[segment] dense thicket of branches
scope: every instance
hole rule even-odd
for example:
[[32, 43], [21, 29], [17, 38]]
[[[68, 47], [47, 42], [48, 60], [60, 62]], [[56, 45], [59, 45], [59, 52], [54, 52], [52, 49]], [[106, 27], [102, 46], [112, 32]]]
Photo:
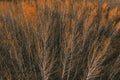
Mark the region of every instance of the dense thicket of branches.
[[116, 8], [110, 8], [105, 2], [103, 5], [99, 5], [95, 2], [71, 2], [67, 0], [63, 1], [59, 0], [43, 0], [40, 2], [36, 2], [29, 4], [24, 2], [19, 4], [9, 3], [2, 3], [0, 6], [0, 80], [120, 80], [120, 11]]

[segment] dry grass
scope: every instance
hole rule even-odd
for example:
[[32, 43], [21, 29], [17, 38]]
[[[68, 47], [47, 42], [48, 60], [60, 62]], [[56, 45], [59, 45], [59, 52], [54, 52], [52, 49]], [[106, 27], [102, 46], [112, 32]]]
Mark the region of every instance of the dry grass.
[[13, 2], [0, 2], [0, 60], [0, 80], [120, 80], [120, 12], [118, 8], [111, 8], [106, 2], [99, 6], [97, 2], [76, 2], [78, 1], [71, 2], [68, 0], [53, 0], [35, 0], [35, 2], [21, 2], [16, 4]]

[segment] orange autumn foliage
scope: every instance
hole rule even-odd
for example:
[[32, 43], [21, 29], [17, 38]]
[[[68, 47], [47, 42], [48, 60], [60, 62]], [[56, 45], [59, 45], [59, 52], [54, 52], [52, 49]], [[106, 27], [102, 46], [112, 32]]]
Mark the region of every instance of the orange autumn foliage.
[[22, 7], [23, 11], [22, 10], [23, 14], [28, 21], [31, 20], [29, 21], [33, 20], [32, 21], [36, 18], [37, 14], [37, 12], [36, 8], [28, 3], [22, 3]]

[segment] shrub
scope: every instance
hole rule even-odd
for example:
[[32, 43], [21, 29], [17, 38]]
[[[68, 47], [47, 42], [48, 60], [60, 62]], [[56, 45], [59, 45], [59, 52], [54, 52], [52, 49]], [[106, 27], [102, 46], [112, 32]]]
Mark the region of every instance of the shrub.
[[8, 6], [5, 10], [1, 10], [0, 17], [0, 74], [1, 80], [119, 80], [120, 78], [119, 73], [120, 75], [120, 12], [118, 8], [112, 8], [106, 3], [102, 3], [104, 4], [99, 6], [97, 2], [76, 2], [78, 1], [71, 2], [67, 0], [63, 1], [61, 0], [50, 0], [45, 2], [45, 0], [41, 3], [37, 0], [33, 3], [23, 2], [15, 4], [14, 3], [8, 3], [4, 6]]

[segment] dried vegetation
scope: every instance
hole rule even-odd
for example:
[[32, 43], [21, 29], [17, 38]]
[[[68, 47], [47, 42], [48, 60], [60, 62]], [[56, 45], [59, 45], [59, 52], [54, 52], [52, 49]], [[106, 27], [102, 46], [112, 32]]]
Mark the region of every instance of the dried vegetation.
[[120, 80], [120, 11], [117, 7], [112, 9], [106, 2], [100, 5], [96, 2], [83, 2], [85, 1], [79, 2], [75, 1], [73, 2], [69, 0], [34, 0], [32, 3], [22, 2], [16, 4], [13, 2], [0, 2], [0, 80]]

